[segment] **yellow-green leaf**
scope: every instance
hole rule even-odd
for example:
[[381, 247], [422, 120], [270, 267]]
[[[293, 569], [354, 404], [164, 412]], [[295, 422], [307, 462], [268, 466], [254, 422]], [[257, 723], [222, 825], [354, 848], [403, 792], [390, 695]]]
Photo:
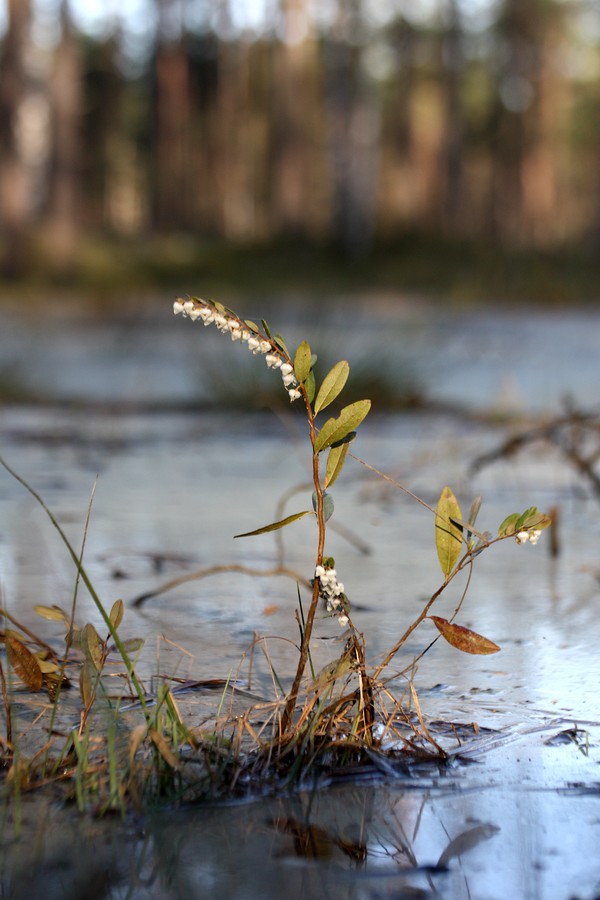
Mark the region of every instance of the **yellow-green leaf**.
[[131, 638], [124, 641], [120, 644], [127, 653], [134, 653], [140, 651], [144, 645], [145, 640], [141, 638]]
[[102, 663], [102, 641], [93, 625], [89, 623], [84, 626], [81, 632], [80, 637], [82, 649], [86, 656], [93, 664], [98, 671], [101, 667]]
[[313, 453], [317, 454], [328, 447], [342, 440], [358, 427], [370, 410], [371, 401], [365, 399], [354, 403], [342, 409], [339, 416], [326, 421], [320, 431], [315, 441]]
[[110, 616], [110, 620], [112, 625], [115, 630], [118, 628], [122, 621], [124, 613], [124, 605], [123, 601], [119, 598], [113, 605], [111, 609]]
[[543, 530], [552, 524], [552, 518], [546, 514], [537, 512], [529, 517], [524, 522], [522, 527], [531, 530]]
[[449, 622], [445, 619], [437, 616], [431, 616], [429, 617], [445, 640], [457, 649], [467, 653], [478, 655], [484, 655], [498, 652], [501, 648], [495, 643], [481, 635], [465, 627]]
[[44, 659], [40, 659], [40, 657], [36, 655], [36, 659], [41, 672], [44, 675], [50, 674], [58, 671], [59, 667], [58, 663], [56, 661]]
[[277, 530], [305, 516], [313, 513], [310, 509], [296, 514], [293, 514], [283, 519], [249, 532], [235, 535], [234, 538], [253, 536]]
[[447, 579], [452, 571], [460, 555], [462, 547], [462, 528], [454, 520], [461, 520], [462, 516], [459, 504], [451, 489], [446, 486], [441, 493], [436, 510], [435, 528], [437, 553], [444, 576]]
[[299, 383], [304, 383], [311, 370], [312, 353], [309, 344], [304, 340], [299, 346], [296, 352], [293, 365], [295, 375]]
[[34, 611], [41, 617], [48, 620], [60, 621], [68, 624], [70, 623], [70, 619], [66, 613], [57, 606], [34, 605]]
[[327, 460], [324, 487], [329, 487], [334, 483], [340, 474], [344, 465], [350, 442], [341, 443], [330, 449]]
[[315, 415], [335, 400], [344, 387], [349, 375], [349, 365], [347, 361], [343, 360], [335, 364], [328, 374], [325, 377], [318, 392], [314, 408]]
[[6, 634], [6, 643], [8, 658], [12, 667], [17, 675], [21, 680], [31, 691], [36, 692], [42, 688], [43, 681], [42, 672], [38, 661], [34, 655], [25, 645], [11, 634]]

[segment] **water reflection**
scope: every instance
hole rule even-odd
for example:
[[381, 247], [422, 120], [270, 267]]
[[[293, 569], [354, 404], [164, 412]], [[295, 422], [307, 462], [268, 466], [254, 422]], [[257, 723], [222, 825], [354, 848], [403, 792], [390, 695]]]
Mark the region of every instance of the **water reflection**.
[[242, 900], [327, 896], [334, 898], [463, 898], [484, 897], [545, 898], [590, 897], [598, 890], [597, 827], [574, 828], [574, 822], [590, 823], [597, 814], [597, 797], [581, 793], [568, 799], [556, 793], [507, 787], [462, 791], [453, 777], [415, 776], [409, 784], [322, 787], [291, 797], [218, 807], [158, 813], [124, 826], [111, 822], [87, 823], [83, 830], [74, 818], [55, 808], [41, 815], [37, 804], [28, 847], [4, 845], [2, 852], [2, 894], [7, 897], [166, 898], [225, 897]]

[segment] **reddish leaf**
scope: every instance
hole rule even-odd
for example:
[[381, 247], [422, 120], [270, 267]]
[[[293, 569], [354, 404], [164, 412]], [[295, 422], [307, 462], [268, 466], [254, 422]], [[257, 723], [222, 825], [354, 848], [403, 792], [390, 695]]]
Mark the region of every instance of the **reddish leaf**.
[[431, 621], [435, 624], [441, 634], [446, 640], [450, 644], [463, 652], [479, 655], [491, 654], [500, 651], [501, 648], [495, 643], [479, 634], [465, 627], [451, 623], [444, 618], [436, 616], [430, 616]]

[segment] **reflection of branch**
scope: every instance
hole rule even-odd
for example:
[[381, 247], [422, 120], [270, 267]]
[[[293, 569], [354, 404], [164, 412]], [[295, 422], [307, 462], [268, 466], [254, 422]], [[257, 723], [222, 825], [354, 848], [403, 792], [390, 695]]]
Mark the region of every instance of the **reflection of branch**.
[[493, 823], [483, 823], [464, 831], [455, 838], [451, 840], [441, 855], [437, 863], [437, 867], [442, 868], [446, 868], [449, 862], [454, 858], [461, 856], [477, 846], [481, 843], [490, 839], [500, 832], [501, 828]]
[[[146, 601], [169, 591], [183, 584], [221, 573], [232, 572], [257, 577], [263, 577], [282, 576], [290, 578], [310, 590], [312, 586], [311, 582], [302, 575], [284, 565], [284, 548], [281, 529], [274, 533], [277, 549], [277, 565], [268, 569], [255, 568], [238, 564], [224, 564], [203, 568], [167, 581], [155, 589], [140, 595], [133, 600], [133, 605], [140, 608]], [[371, 547], [358, 535], [343, 525], [330, 522], [329, 527], [335, 531], [357, 550], [364, 555], [370, 555]], [[281, 496], [278, 502], [275, 513], [275, 518], [282, 518], [288, 501], [295, 495], [311, 488], [312, 483], [303, 483], [292, 487]]]
[[[473, 473], [500, 459], [508, 458], [533, 443], [544, 442], [557, 449], [568, 462], [588, 481], [596, 495], [600, 498], [600, 476], [594, 467], [600, 458], [600, 419], [598, 413], [586, 413], [570, 408], [567, 413], [542, 426], [535, 427], [509, 438], [493, 450], [476, 458], [470, 466]], [[586, 449], [585, 442], [594, 442], [592, 447]]]
[[185, 583], [222, 573], [231, 572], [248, 575], [254, 577], [270, 577], [278, 575], [288, 577], [310, 590], [312, 586], [310, 582], [300, 574], [295, 571], [284, 566], [278, 566], [268, 569], [255, 568], [243, 565], [235, 564], [226, 565], [222, 564], [204, 568], [170, 580], [164, 583], [154, 590], [138, 596], [133, 601], [134, 607], [141, 607], [146, 601], [169, 591]]

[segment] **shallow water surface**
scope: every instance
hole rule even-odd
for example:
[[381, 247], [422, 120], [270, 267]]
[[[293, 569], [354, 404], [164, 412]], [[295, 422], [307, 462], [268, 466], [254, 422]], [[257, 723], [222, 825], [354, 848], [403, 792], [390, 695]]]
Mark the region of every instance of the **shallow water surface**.
[[[600, 747], [598, 573], [599, 503], [553, 452], [539, 448], [469, 475], [469, 462], [504, 438], [504, 428], [450, 415], [404, 413], [367, 418], [354, 445], [356, 452], [434, 505], [443, 486], [449, 483], [466, 511], [475, 494], [484, 496], [478, 527], [494, 531], [508, 513], [533, 505], [560, 508], [560, 555], [551, 559], [545, 534], [537, 547], [506, 542], [479, 556], [459, 621], [502, 645], [502, 653], [484, 657], [465, 656], [439, 640], [420, 662], [414, 680], [425, 715], [461, 760], [445, 767], [402, 767], [361, 783], [321, 783], [295, 795], [217, 807], [162, 812], [127, 823], [81, 823], [75, 814], [36, 798], [23, 804], [23, 839], [13, 841], [10, 821], [5, 822], [1, 876], [5, 896], [87, 896], [92, 883], [102, 897], [354, 897], [535, 898], [591, 900], [600, 896]], [[147, 639], [139, 670], [147, 681], [159, 670], [188, 679], [229, 678], [255, 633], [269, 636], [269, 656], [282, 679], [291, 676], [294, 661], [282, 636], [295, 640], [296, 585], [286, 578], [253, 578], [232, 572], [187, 581], [134, 607], [133, 600], [173, 579], [219, 563], [269, 568], [278, 560], [272, 534], [235, 541], [232, 536], [310, 506], [310, 461], [303, 445], [303, 418], [294, 414], [109, 412], [79, 405], [1, 408], [2, 455], [44, 498], [75, 545], [81, 544], [88, 502], [97, 477], [85, 554], [86, 566], [104, 603], [126, 600], [123, 636]], [[441, 582], [431, 513], [351, 460], [333, 491], [336, 504], [326, 551], [335, 557], [371, 657], [386, 651]], [[2, 471], [0, 475], [0, 569], [4, 606], [60, 649], [64, 630], [34, 615], [35, 602], [71, 608], [75, 578], [67, 553], [41, 509], [23, 488]], [[517, 385], [530, 387], [521, 408], [546, 408], [551, 377], [531, 361], [531, 348], [548, 325], [521, 317], [519, 329], [529, 353], [512, 343], [512, 362], [492, 346], [501, 334], [508, 348], [514, 323], [468, 322], [482, 353], [463, 361], [472, 345], [442, 318], [433, 329], [452, 364], [438, 384], [440, 398], [456, 376], [480, 408], [528, 356]], [[158, 346], [143, 399], [189, 399], [189, 370]], [[137, 382], [104, 361], [105, 379], [92, 386], [57, 367], [54, 389], [76, 385], [92, 400], [114, 391], [118, 400], [140, 399]], [[306, 578], [312, 572], [314, 525], [308, 517], [283, 532], [285, 563]], [[334, 619], [319, 620], [314, 647], [315, 665], [325, 664], [340, 651], [340, 629]], [[572, 333], [588, 333], [581, 354], [586, 385], [598, 383], [600, 364], [593, 334], [580, 323]], [[398, 662], [404, 666], [435, 637], [432, 623], [422, 625]], [[256, 658], [251, 689], [262, 697], [270, 690], [267, 665]], [[444, 594], [435, 613], [449, 617], [459, 600], [464, 583]], [[93, 604], [80, 588], [77, 620], [99, 622]], [[40, 379], [49, 356], [59, 352], [52, 341], [37, 361]], [[195, 697], [180, 695], [183, 715], [194, 715]], [[398, 331], [413, 329], [416, 360], [419, 327], [398, 321]], [[278, 510], [279, 499], [295, 484], [299, 490]], [[570, 347], [567, 328], [555, 362]], [[337, 521], [351, 533], [333, 531]]]
[[[351, 363], [354, 377], [369, 378], [374, 374], [401, 394], [411, 392], [431, 401], [502, 412], [554, 412], [567, 395], [583, 406], [597, 405], [597, 379], [600, 354], [600, 312], [593, 309], [548, 311], [523, 309], [455, 310], [397, 297], [353, 299], [342, 297], [322, 303], [306, 298], [284, 305], [276, 300], [242, 301], [238, 312], [257, 321], [265, 314], [276, 332], [281, 331], [290, 347], [308, 338], [324, 366], [346, 357]], [[162, 305], [130, 299], [119, 314], [93, 317], [84, 308], [63, 307], [41, 311], [35, 304], [0, 309], [0, 386], [69, 402], [191, 403], [206, 402], [229, 391], [244, 398], [272, 386], [272, 376], [240, 347], [224, 346], [223, 337], [215, 331], [173, 316], [169, 298]]]
[[[415, 681], [425, 713], [432, 720], [477, 725], [481, 734], [462, 738], [465, 763], [446, 768], [402, 770], [378, 783], [322, 786], [295, 797], [150, 817], [117, 839], [115, 826], [85, 826], [100, 833], [102, 854], [87, 858], [69, 814], [57, 837], [39, 824], [35, 802], [24, 832], [36, 831], [40, 870], [51, 875], [44, 896], [60, 896], [65, 884], [84, 883], [89, 871], [105, 873], [105, 897], [229, 896], [239, 898], [314, 896], [353, 897], [596, 897], [600, 888], [596, 849], [600, 832], [598, 585], [595, 575], [598, 503], [582, 494], [575, 477], [550, 455], [531, 469], [527, 459], [485, 468], [474, 480], [466, 478], [467, 460], [499, 439], [495, 430], [446, 417], [406, 414], [375, 419], [361, 433], [360, 453], [432, 502], [445, 481], [466, 505], [475, 492], [485, 495], [480, 527], [496, 527], [506, 513], [530, 504], [561, 504], [562, 553], [550, 560], [543, 538], [537, 548], [506, 543], [481, 555], [460, 621], [502, 644], [500, 655], [469, 658], [439, 641], [420, 663]], [[294, 637], [295, 584], [284, 579], [254, 579], [232, 573], [188, 582], [134, 609], [129, 601], [173, 577], [218, 562], [270, 566], [276, 557], [272, 535], [234, 542], [232, 535], [270, 521], [278, 499], [290, 484], [305, 482], [309, 470], [299, 447], [290, 449], [286, 427], [271, 416], [179, 415], [122, 416], [14, 408], [3, 412], [4, 455], [41, 493], [78, 546], [92, 483], [99, 474], [86, 549], [87, 568], [107, 605], [122, 596], [128, 603], [122, 633], [148, 639], [141, 671], [148, 677], [159, 668], [189, 678], [228, 677], [254, 633]], [[336, 514], [370, 552], [363, 552], [334, 532], [330, 545], [372, 655], [386, 649], [440, 581], [430, 514], [353, 463], [336, 486]], [[3, 474], [0, 481], [1, 555], [5, 604], [17, 617], [60, 647], [62, 628], [38, 619], [30, 610], [35, 602], [71, 604], [74, 575], [62, 545], [37, 505], [21, 486]], [[289, 527], [285, 539], [286, 562], [300, 573], [311, 572], [311, 522]], [[34, 894], [39, 887], [11, 841], [5, 848], [6, 884]], [[339, 651], [337, 622], [325, 619], [318, 624], [314, 658], [322, 664]], [[282, 678], [293, 671], [288, 645], [273, 639], [269, 653]], [[89, 599], [79, 592], [78, 620], [98, 620]], [[404, 656], [424, 648], [434, 635], [425, 624]], [[267, 692], [268, 678], [258, 662], [253, 690]], [[306, 488], [288, 503], [288, 511], [305, 506], [311, 494]], [[437, 612], [448, 616], [457, 600], [456, 591]], [[194, 703], [181, 696], [181, 710], [193, 714]], [[577, 741], [568, 737], [577, 722]]]

